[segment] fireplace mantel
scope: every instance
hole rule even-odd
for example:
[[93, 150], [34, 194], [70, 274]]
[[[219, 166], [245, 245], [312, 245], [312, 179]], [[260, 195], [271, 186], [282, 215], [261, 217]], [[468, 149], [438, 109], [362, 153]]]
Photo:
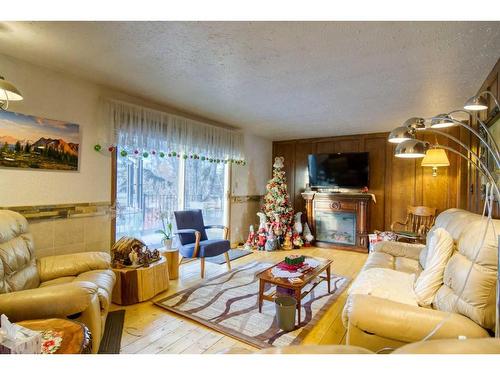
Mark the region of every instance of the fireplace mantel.
[[372, 199], [372, 194], [354, 193], [323, 193], [312, 191], [301, 193], [306, 202], [307, 221], [315, 238], [315, 246], [321, 247], [336, 248], [364, 252], [368, 252], [368, 218], [369, 206]]

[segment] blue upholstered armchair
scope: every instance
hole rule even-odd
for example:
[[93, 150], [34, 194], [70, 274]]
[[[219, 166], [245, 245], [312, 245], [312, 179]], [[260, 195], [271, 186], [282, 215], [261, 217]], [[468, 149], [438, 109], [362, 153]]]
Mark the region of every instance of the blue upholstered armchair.
[[[205, 226], [201, 210], [197, 209], [196, 210], [174, 211], [175, 225], [175, 233], [177, 237], [177, 243], [181, 257], [192, 258], [200, 258], [201, 272], [201, 278], [204, 278], [205, 261], [205, 257], [211, 257], [223, 254], [225, 255], [228, 270], [231, 270], [230, 261], [228, 252], [230, 249], [230, 243], [227, 238], [228, 234], [228, 228], [222, 225], [211, 225]], [[206, 229], [215, 228], [223, 229], [223, 239], [209, 240], [206, 233]]]

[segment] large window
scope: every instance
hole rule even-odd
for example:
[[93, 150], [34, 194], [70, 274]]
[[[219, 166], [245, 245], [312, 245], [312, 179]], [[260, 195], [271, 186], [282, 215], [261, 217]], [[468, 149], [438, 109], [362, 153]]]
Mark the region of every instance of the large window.
[[160, 246], [161, 236], [155, 232], [159, 229], [163, 229], [168, 221], [173, 221], [173, 211], [194, 208], [202, 209], [206, 224], [226, 224], [227, 215], [228, 165], [221, 163], [212, 163], [195, 159], [186, 159], [171, 157], [162, 158], [154, 157], [143, 158], [118, 156], [116, 166], [117, 202], [116, 235], [117, 239], [125, 235], [139, 238], [150, 246]]

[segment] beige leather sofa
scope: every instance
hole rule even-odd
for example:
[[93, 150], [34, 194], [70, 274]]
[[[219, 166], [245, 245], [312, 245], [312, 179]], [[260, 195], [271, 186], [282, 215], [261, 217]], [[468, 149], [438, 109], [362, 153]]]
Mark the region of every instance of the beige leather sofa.
[[[456, 338], [463, 335], [472, 338], [489, 337], [495, 325], [495, 307], [498, 254], [498, 241], [491, 226], [460, 300], [455, 310], [455, 302], [460, 293], [474, 257], [478, 250], [484, 227], [484, 217], [459, 209], [449, 209], [436, 217], [435, 228], [445, 228], [453, 237], [455, 249], [445, 268], [444, 281], [434, 298], [431, 308], [408, 305], [368, 295], [355, 294], [349, 295], [343, 313], [344, 324], [347, 329], [346, 343], [377, 351], [386, 347], [396, 348], [423, 339], [441, 320], [450, 317], [431, 339]], [[422, 270], [426, 252], [426, 246], [396, 242], [380, 242], [369, 256], [361, 272], [371, 268], [387, 268], [418, 275]], [[494, 220], [495, 232], [500, 234], [500, 220]]]
[[67, 317], [83, 322], [92, 332], [92, 349], [95, 354], [98, 350], [111, 300], [111, 295], [115, 281], [114, 273], [110, 269], [110, 257], [108, 253], [94, 252], [44, 257], [37, 260], [34, 254], [33, 238], [28, 229], [28, 224], [25, 218], [16, 212], [0, 209], [0, 313], [5, 314], [14, 322], [23, 320], [58, 317]]

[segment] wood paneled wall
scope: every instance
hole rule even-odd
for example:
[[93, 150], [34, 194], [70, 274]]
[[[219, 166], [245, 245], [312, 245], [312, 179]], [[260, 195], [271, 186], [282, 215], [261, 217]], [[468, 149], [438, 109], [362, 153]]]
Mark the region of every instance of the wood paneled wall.
[[[471, 211], [481, 213], [483, 209], [484, 200], [482, 199], [481, 190], [481, 184], [480, 177], [476, 170], [471, 166], [468, 166], [468, 173], [465, 178], [467, 185], [464, 191], [466, 198], [467, 209]], [[478, 91], [478, 93], [482, 92], [486, 90], [491, 91], [497, 99], [500, 98], [500, 86], [499, 82], [500, 68], [500, 58], [488, 75]], [[481, 111], [479, 114], [482, 121], [491, 125], [500, 118], [500, 113], [499, 108], [495, 106], [494, 99], [489, 95], [485, 97], [488, 101], [489, 108], [485, 111]], [[465, 129], [467, 143], [471, 144], [473, 151], [477, 153], [479, 149], [477, 139], [474, 137], [470, 137], [468, 132]], [[473, 117], [470, 122], [476, 130], [479, 129], [479, 124]], [[497, 205], [494, 214], [495, 217], [500, 217], [500, 212], [498, 212], [498, 207]], [[500, 139], [496, 139], [497, 143], [500, 143]]]
[[[300, 194], [305, 189], [305, 185], [308, 179], [307, 164], [307, 155], [313, 153], [358, 152], [369, 152], [370, 166], [369, 188], [371, 193], [375, 194], [377, 202], [370, 207], [370, 231], [388, 229], [393, 221], [404, 219], [406, 215], [406, 206], [411, 205], [423, 205], [437, 208], [439, 212], [452, 207], [462, 207], [460, 191], [463, 180], [460, 173], [462, 164], [458, 156], [448, 153], [450, 163], [449, 167], [438, 169], [438, 176], [432, 177], [432, 169], [419, 167], [421, 160], [405, 159], [400, 159], [393, 157], [395, 146], [387, 141], [388, 133], [374, 133], [357, 135], [273, 142], [273, 157], [283, 155], [289, 192], [296, 211], [305, 211], [304, 201]], [[439, 143], [452, 146], [445, 137], [437, 137]], [[460, 136], [460, 129], [455, 128], [448, 130], [456, 136]], [[432, 136], [426, 135], [426, 139]]]

